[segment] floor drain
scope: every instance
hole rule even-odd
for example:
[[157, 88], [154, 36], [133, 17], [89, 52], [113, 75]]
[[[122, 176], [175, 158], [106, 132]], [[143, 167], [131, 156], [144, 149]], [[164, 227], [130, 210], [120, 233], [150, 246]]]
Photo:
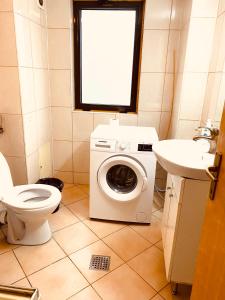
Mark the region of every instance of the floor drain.
[[109, 270], [110, 262], [110, 256], [94, 255], [92, 255], [90, 263], [89, 269], [94, 270], [102, 270], [107, 271]]

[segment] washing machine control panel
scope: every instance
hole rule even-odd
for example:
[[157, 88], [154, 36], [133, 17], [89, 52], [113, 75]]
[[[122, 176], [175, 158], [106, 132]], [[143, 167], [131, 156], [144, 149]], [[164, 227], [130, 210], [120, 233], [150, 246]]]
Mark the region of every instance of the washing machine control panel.
[[152, 152], [152, 144], [138, 144], [138, 151], [143, 151]]

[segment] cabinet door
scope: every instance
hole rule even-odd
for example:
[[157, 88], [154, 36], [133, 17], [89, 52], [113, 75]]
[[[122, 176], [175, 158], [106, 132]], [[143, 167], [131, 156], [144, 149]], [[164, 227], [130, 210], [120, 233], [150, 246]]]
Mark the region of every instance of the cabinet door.
[[179, 200], [174, 192], [170, 194], [170, 201], [169, 212], [167, 222], [167, 226], [165, 242], [164, 254], [166, 270], [167, 279], [170, 280], [172, 267], [173, 263], [173, 251], [175, 240], [175, 235], [177, 220], [178, 211], [179, 207]]

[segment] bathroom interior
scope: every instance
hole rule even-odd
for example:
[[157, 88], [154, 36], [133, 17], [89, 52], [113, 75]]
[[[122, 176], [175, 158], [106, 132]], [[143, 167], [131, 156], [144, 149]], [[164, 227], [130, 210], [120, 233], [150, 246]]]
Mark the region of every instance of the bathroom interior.
[[[75, 81], [74, 29], [73, 0], [0, 0], [0, 151], [6, 159], [10, 169], [14, 185], [35, 184], [40, 178], [55, 177], [65, 182], [59, 211], [49, 216], [49, 222], [52, 233], [51, 239], [45, 244], [32, 246], [7, 243], [7, 224], [0, 225], [0, 285], [30, 288], [39, 288], [41, 299], [52, 300], [76, 299], [97, 300], [132, 299], [137, 300], [190, 299], [191, 285], [180, 284], [176, 295], [171, 294], [171, 284], [166, 276], [161, 229], [161, 223], [163, 212], [163, 198], [167, 180], [167, 173], [157, 162], [155, 178], [156, 189], [153, 200], [151, 225], [89, 219], [90, 135], [98, 125], [109, 124], [112, 119], [119, 120], [120, 126], [155, 127], [159, 141], [170, 139], [193, 139], [199, 126], [205, 126], [210, 121], [214, 128], [219, 128], [225, 97], [225, 0], [145, 0], [138, 80], [137, 105], [136, 112], [128, 112], [92, 110], [86, 111], [75, 107]], [[95, 254], [111, 256], [109, 271], [97, 271], [89, 270], [90, 257]], [[0, 202], [0, 213], [3, 209]]]

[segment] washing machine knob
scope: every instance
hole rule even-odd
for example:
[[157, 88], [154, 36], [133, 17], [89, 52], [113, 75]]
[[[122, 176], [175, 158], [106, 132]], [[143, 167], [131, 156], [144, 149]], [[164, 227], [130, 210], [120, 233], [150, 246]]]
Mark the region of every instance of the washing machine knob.
[[120, 145], [120, 149], [123, 150], [125, 150], [127, 146], [125, 143], [121, 143]]

